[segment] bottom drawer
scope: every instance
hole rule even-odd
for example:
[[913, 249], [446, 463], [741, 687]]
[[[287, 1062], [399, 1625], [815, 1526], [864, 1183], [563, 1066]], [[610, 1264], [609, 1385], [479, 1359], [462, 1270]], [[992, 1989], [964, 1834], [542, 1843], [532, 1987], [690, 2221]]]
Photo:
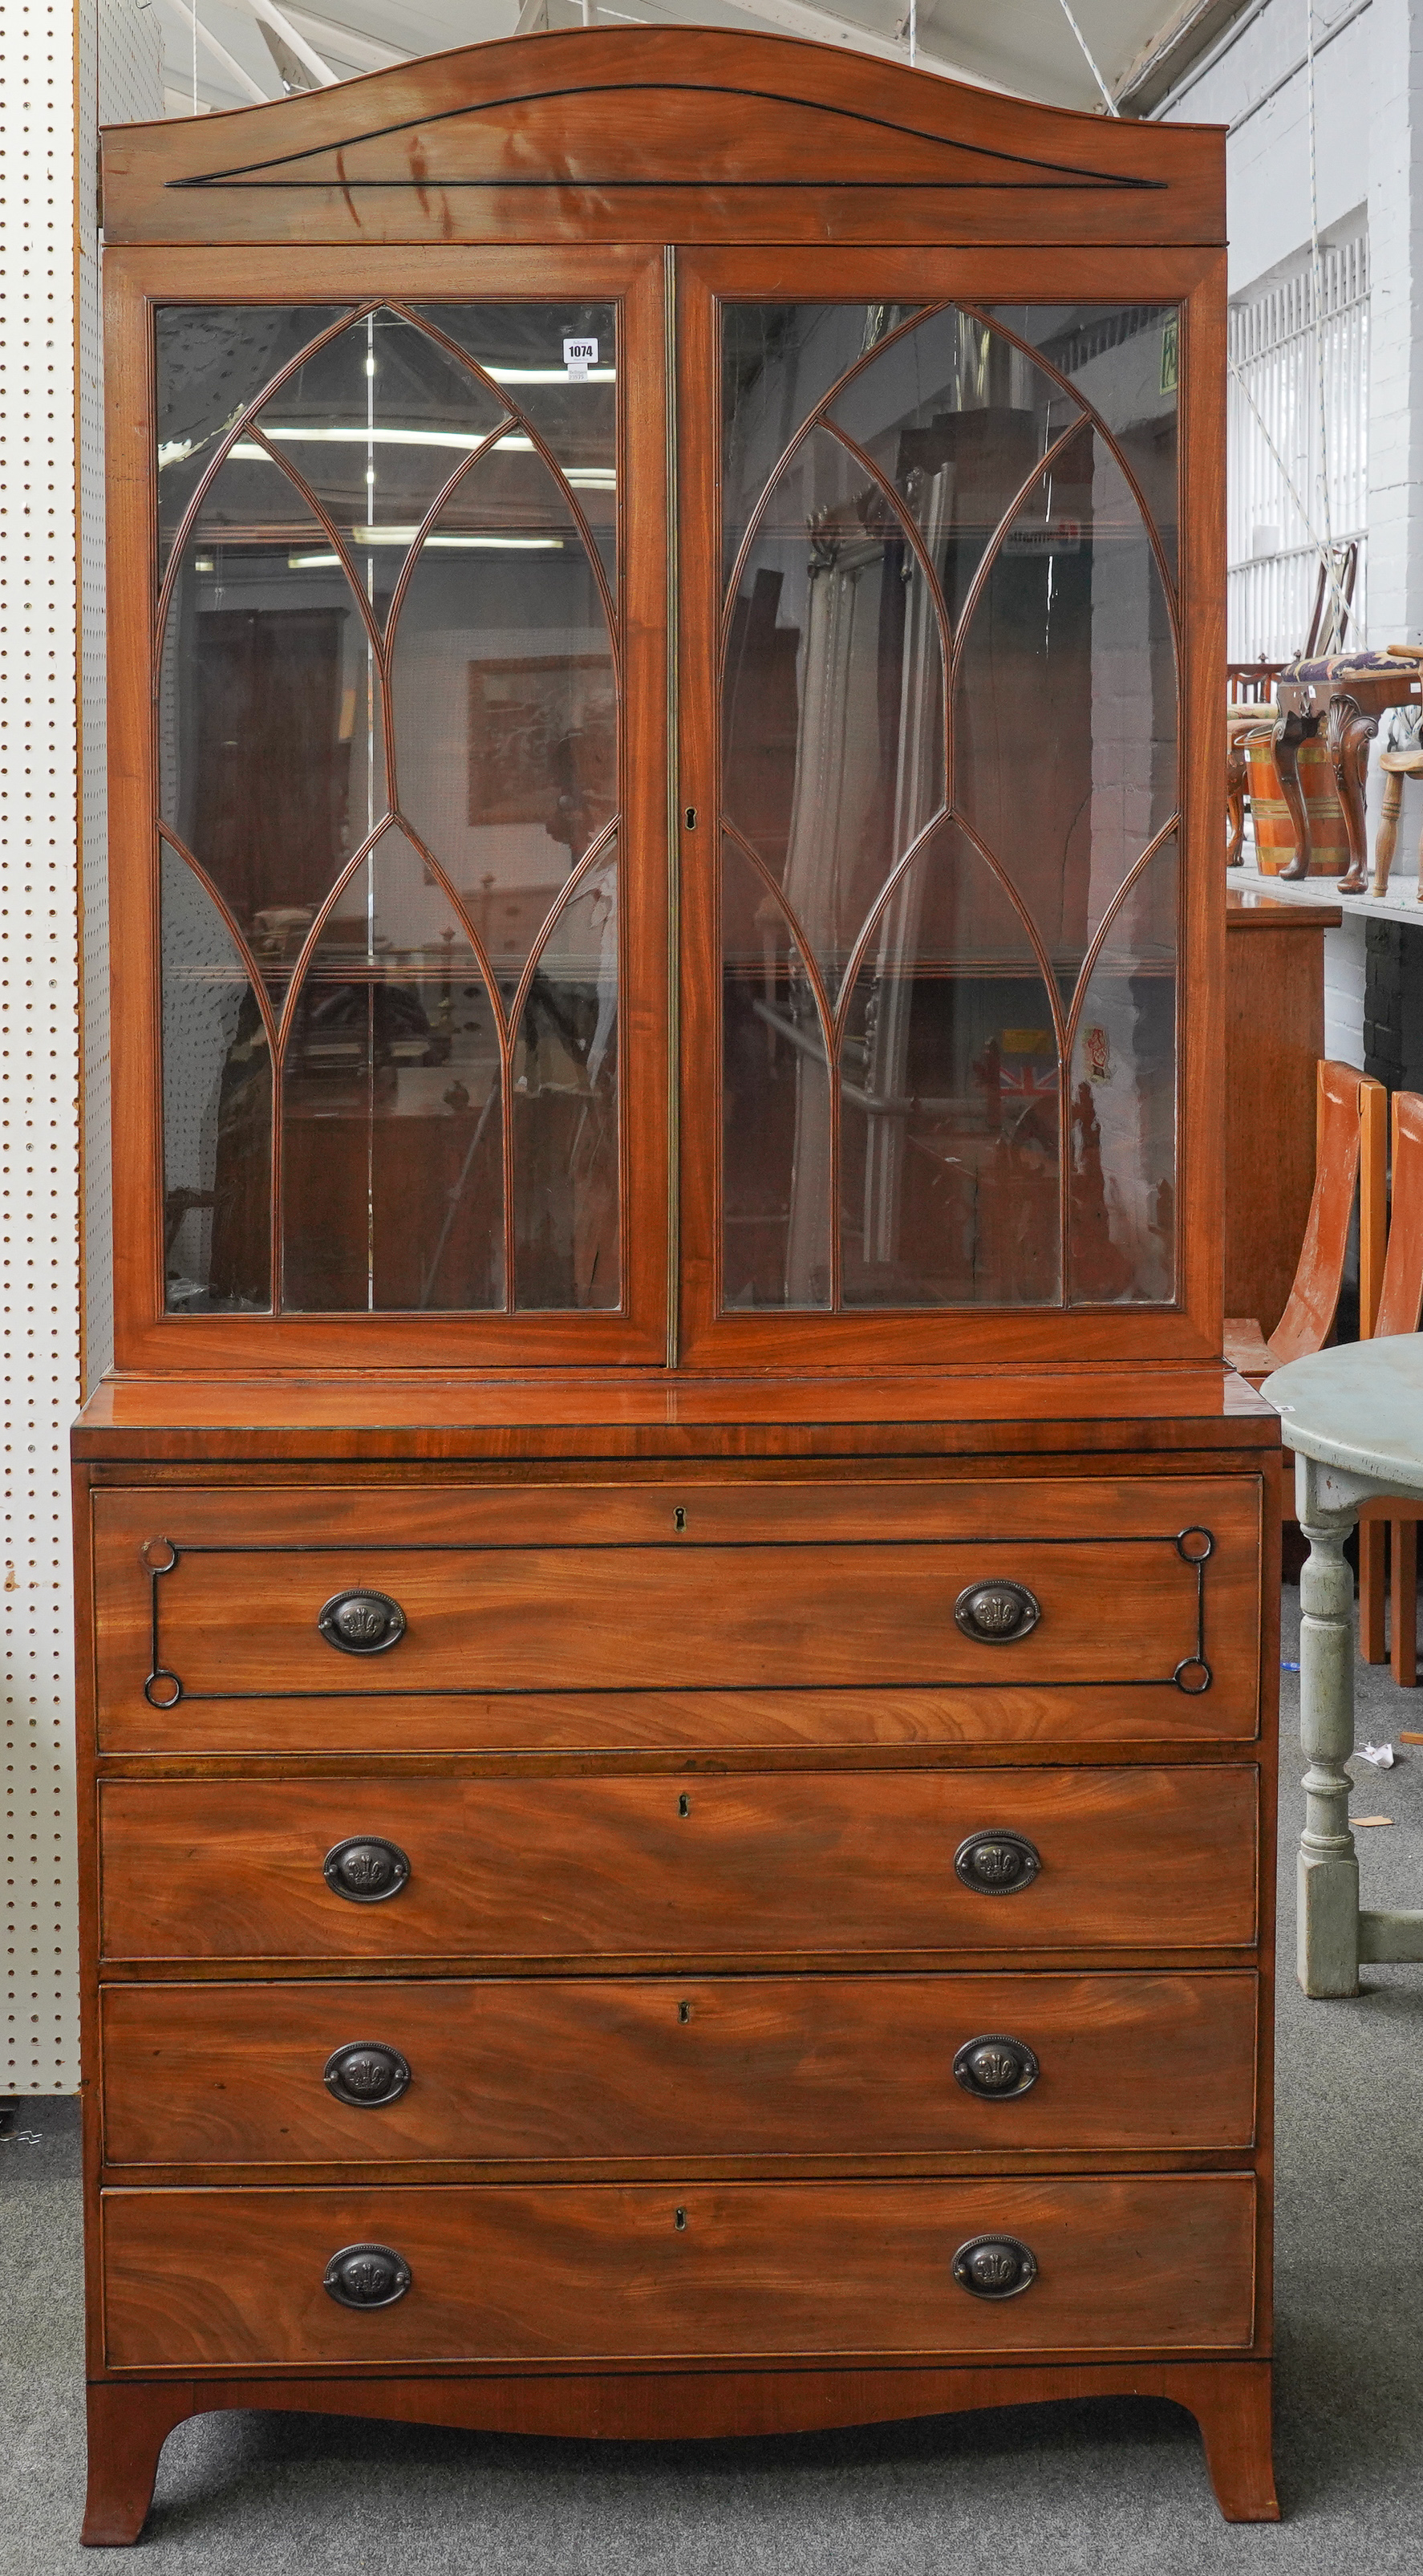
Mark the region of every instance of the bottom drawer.
[[[102, 2196], [107, 2358], [113, 2368], [484, 2362], [614, 2362], [1049, 2352], [1241, 2350], [1253, 2340], [1255, 2185], [1249, 2174], [1182, 2177], [815, 2184], [567, 2185], [325, 2191], [113, 2191]], [[409, 2280], [392, 2305], [342, 2306], [322, 2285], [333, 2256], [363, 2242], [394, 2251]], [[978, 2236], [1013, 2240], [1032, 2256], [989, 2255], [986, 2297], [958, 2283], [954, 2260]], [[364, 2287], [384, 2286], [373, 2264]]]

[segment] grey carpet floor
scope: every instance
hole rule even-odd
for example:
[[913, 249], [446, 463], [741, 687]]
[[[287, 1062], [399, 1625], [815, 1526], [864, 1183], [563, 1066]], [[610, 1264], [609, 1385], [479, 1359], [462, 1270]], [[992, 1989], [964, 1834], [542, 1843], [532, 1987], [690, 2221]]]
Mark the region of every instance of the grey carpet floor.
[[[1373, 1969], [1357, 2002], [1305, 2005], [1293, 1980], [1293, 1849], [1300, 1822], [1296, 1678], [1283, 1673], [1277, 2454], [1283, 2524], [1229, 2529], [1216, 2516], [1193, 2423], [1175, 2408], [1142, 2400], [1060, 2405], [788, 2440], [706, 2445], [574, 2445], [258, 2414], [196, 2418], [169, 2437], [143, 2547], [168, 2576], [578, 2576], [1097, 2576], [1228, 2570], [1284, 2576], [1420, 2576], [1423, 2537], [1423, 1968]], [[76, 2117], [73, 2104], [36, 2098], [18, 2124], [40, 2139], [0, 2147], [0, 2568], [37, 2576], [96, 2564], [76, 2547], [83, 2478]], [[1417, 1903], [1423, 1883], [1423, 1746], [1382, 1775], [1357, 1765], [1366, 1793], [1356, 1807], [1396, 1821], [1360, 1837], [1368, 1902]], [[1359, 1667], [1359, 1741], [1420, 1721], [1420, 1698]], [[1287, 1638], [1297, 1625], [1297, 1593], [1285, 1592]]]

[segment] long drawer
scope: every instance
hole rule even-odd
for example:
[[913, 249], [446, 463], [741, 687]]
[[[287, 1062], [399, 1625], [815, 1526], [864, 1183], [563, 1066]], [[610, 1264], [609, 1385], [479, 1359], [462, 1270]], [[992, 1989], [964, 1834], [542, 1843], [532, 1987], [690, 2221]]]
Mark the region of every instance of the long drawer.
[[1198, 1478], [531, 1487], [291, 1491], [99, 1491], [93, 1501], [100, 1745], [105, 1749], [273, 1750], [797, 1741], [888, 1742], [1057, 1733], [1062, 1738], [1254, 1735], [1258, 1722], [1260, 1486], [1256, 1478]]
[[[106, 2355], [112, 2368], [695, 2359], [936, 2354], [991, 2357], [1020, 2352], [1242, 2350], [1252, 2341], [1256, 2187], [1248, 2174], [1178, 2177], [811, 2184], [568, 2185], [252, 2191], [111, 2191], [102, 2197]], [[392, 2304], [359, 2309], [340, 2304], [323, 2285], [333, 2258], [363, 2244], [390, 2250], [410, 2282]], [[980, 2296], [955, 2279], [955, 2259], [985, 2235], [999, 2243], [976, 2277], [1010, 2282], [1008, 2296]], [[363, 2275], [367, 2287], [398, 2276], [379, 2255]]]
[[758, 1774], [716, 1778], [482, 1778], [106, 1781], [100, 1792], [102, 1953], [107, 1960], [518, 1958], [730, 1958], [790, 1954], [1250, 1945], [1256, 1932], [1258, 1781], [1253, 1765]]
[[1257, 1980], [1251, 1971], [1179, 1974], [517, 1980], [106, 1987], [101, 1996], [105, 2155], [115, 2164], [369, 2163], [419, 2159], [491, 2162], [979, 2154], [1045, 2150], [1192, 2152], [1248, 2149], [1254, 2138]]

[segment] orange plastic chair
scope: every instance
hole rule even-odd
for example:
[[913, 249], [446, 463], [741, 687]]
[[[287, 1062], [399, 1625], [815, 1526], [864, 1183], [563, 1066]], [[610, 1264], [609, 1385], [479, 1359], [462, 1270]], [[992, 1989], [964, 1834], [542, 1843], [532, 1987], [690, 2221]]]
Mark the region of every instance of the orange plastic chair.
[[[1279, 1323], [1266, 1341], [1257, 1319], [1227, 1319], [1223, 1328], [1226, 1363], [1257, 1387], [1276, 1367], [1324, 1348], [1332, 1336], [1342, 1286], [1356, 1192], [1359, 1200], [1360, 1308], [1371, 1324], [1379, 1300], [1384, 1248], [1384, 1198], [1387, 1095], [1382, 1085], [1347, 1064], [1324, 1058], [1317, 1070], [1316, 1175], [1304, 1239], [1291, 1292]], [[1294, 1518], [1293, 1455], [1287, 1451], [1282, 1507], [1285, 1520]]]
[[1324, 1348], [1331, 1337], [1341, 1291], [1356, 1188], [1362, 1179], [1360, 1241], [1361, 1302], [1376, 1302], [1382, 1266], [1383, 1234], [1383, 1153], [1387, 1096], [1381, 1084], [1347, 1064], [1324, 1058], [1317, 1068], [1316, 1175], [1302, 1249], [1285, 1312], [1267, 1342], [1256, 1319], [1227, 1319], [1224, 1328], [1226, 1359], [1255, 1385], [1276, 1367]]
[[[1392, 1108], [1391, 1206], [1387, 1246], [1373, 1332], [1377, 1336], [1417, 1332], [1423, 1313], [1423, 1096], [1402, 1092], [1394, 1094]], [[1378, 1664], [1386, 1658], [1384, 1603], [1384, 1530], [1388, 1528], [1391, 1559], [1392, 1625], [1391, 1663], [1394, 1680], [1401, 1687], [1417, 1686], [1416, 1609], [1418, 1522], [1390, 1515], [1386, 1500], [1370, 1504], [1360, 1522], [1360, 1643], [1365, 1659]]]

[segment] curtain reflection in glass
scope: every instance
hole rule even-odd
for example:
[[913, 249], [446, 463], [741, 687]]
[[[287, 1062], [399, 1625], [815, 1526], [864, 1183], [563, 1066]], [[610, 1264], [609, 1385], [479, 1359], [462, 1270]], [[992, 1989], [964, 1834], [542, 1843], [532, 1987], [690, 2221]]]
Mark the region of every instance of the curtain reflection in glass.
[[823, 1030], [815, 994], [781, 906], [757, 870], [728, 838], [722, 864], [723, 1302], [728, 1306], [828, 1307], [831, 1301], [831, 1145], [830, 1092]]
[[340, 894], [318, 937], [297, 998], [283, 1063], [284, 1304], [305, 1310], [478, 1309], [503, 1304], [503, 1175], [499, 1028], [469, 939], [447, 894], [398, 829], [386, 834]]
[[943, 795], [943, 679], [938, 627], [930, 586], [893, 507], [852, 456], [824, 431], [804, 440], [768, 501], [742, 574], [732, 613], [725, 695], [723, 809], [775, 875], [833, 993], [853, 941], [886, 876], [936, 811]]
[[515, 1306], [519, 1309], [615, 1308], [620, 1297], [618, 1106], [618, 917], [616, 857], [610, 854], [570, 895], [545, 939], [520, 1009], [513, 1054]]
[[1173, 838], [1145, 864], [1108, 926], [1080, 1004], [1072, 1058], [1069, 1256], [1071, 1294], [1075, 1302], [1162, 1302], [1175, 1293], [1175, 1256], [1177, 848]]
[[983, 859], [957, 828], [945, 824], [908, 868], [884, 906], [849, 998], [840, 1050], [842, 1293], [846, 1306], [1038, 1304], [1056, 1299], [1059, 1281], [1059, 1071], [1051, 1003], [1020, 919]]
[[[723, 536], [739, 577], [729, 609], [723, 711], [722, 813], [786, 898], [782, 921], [761, 880], [733, 905], [739, 861], [726, 860], [726, 1298], [798, 1302], [783, 1244], [738, 1266], [736, 1232], [792, 1210], [787, 1121], [743, 1129], [753, 1046], [747, 913], [779, 922], [786, 1027], [796, 1028], [809, 1113], [793, 1122], [800, 1167], [830, 1184], [840, 1230], [838, 1300], [848, 1306], [1016, 1304], [1173, 1294], [1174, 1018], [1163, 951], [1124, 965], [1116, 944], [1135, 934], [1137, 895], [1109, 934], [1093, 979], [1091, 1027], [1125, 1077], [1137, 1133], [1100, 1093], [1111, 1077], [1073, 1063], [1073, 1099], [1064, 1102], [1057, 1044], [1089, 949], [1136, 860], [1170, 824], [1177, 804], [1177, 678], [1171, 608], [1148, 525], [1109, 428], [1175, 543], [1175, 316], [1163, 308], [1014, 308], [1015, 339], [982, 314], [950, 306], [916, 316], [838, 305], [723, 308]], [[953, 638], [952, 780], [942, 761], [935, 582]], [[824, 1080], [812, 966], [840, 1018], [834, 1111]], [[780, 1187], [756, 1192], [780, 1139]], [[902, 880], [877, 915], [885, 879], [915, 850]], [[968, 830], [934, 824], [945, 795]], [[839, 989], [858, 939], [865, 941], [850, 994]], [[1060, 1275], [1064, 1229], [1075, 1245], [1070, 1281]], [[933, 571], [926, 581], [907, 530], [914, 529]], [[1060, 1169], [1070, 1115], [1074, 1165]]]
[[270, 1249], [271, 1059], [266, 1027], [243, 961], [219, 910], [184, 860], [164, 843], [161, 852], [161, 902], [165, 1307], [175, 1314], [269, 1309], [271, 1302]]

